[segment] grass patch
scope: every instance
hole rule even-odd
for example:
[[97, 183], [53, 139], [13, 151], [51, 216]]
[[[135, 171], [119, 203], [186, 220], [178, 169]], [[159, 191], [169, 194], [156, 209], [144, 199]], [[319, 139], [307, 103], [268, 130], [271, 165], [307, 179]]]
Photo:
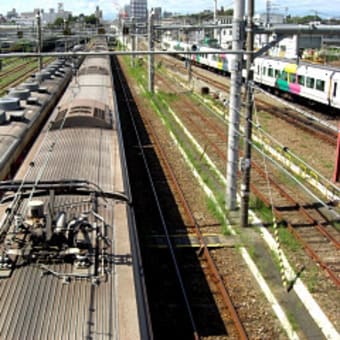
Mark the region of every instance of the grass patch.
[[225, 221], [225, 215], [221, 213], [221, 210], [217, 207], [215, 202], [210, 198], [207, 197], [207, 202], [206, 204], [209, 212], [218, 220], [221, 225], [223, 235], [231, 235], [231, 233]]
[[299, 327], [298, 323], [295, 317], [291, 312], [287, 311], [286, 314], [290, 324], [295, 332], [296, 331], [300, 328]]
[[296, 239], [289, 231], [287, 228], [281, 225], [278, 227], [279, 233], [279, 238], [281, 243], [290, 250], [290, 251], [295, 252], [301, 249], [301, 245], [300, 244]]
[[157, 94], [158, 98], [161, 100], [171, 104], [172, 103], [178, 99], [178, 94], [174, 93], [168, 93], [161, 91], [160, 90]]
[[319, 284], [318, 281], [319, 271], [320, 269], [313, 265], [308, 271], [308, 274], [304, 275], [304, 281], [306, 284], [310, 292], [313, 293], [316, 291]]
[[272, 224], [273, 222], [273, 214], [271, 208], [266, 206], [264, 202], [258, 197], [251, 194], [250, 197], [250, 208], [256, 212], [256, 215], [259, 215], [264, 224]]

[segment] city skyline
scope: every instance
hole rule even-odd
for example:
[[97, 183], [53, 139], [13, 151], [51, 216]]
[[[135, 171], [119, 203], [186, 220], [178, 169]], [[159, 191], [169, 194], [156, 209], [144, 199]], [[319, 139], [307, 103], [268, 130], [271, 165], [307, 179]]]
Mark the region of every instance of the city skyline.
[[[286, 0], [283, 5], [278, 1], [271, 1], [271, 7], [273, 12], [278, 13], [294, 15], [318, 15], [325, 18], [332, 17], [340, 18], [340, 0], [336, 0], [328, 3], [326, 8], [323, 0], [299, 0], [298, 2], [294, 0]], [[76, 2], [64, 2], [64, 9], [71, 12], [75, 15], [83, 14], [88, 15], [94, 13], [97, 5], [103, 10], [104, 18], [111, 19], [117, 16], [119, 9], [130, 2], [129, 0], [120, 1], [118, 0], [79, 0]], [[180, 2], [177, 0], [148, 0], [148, 7], [162, 7], [163, 11], [185, 14], [192, 13], [196, 13], [205, 10], [214, 10], [214, 0], [195, 0], [194, 8], [190, 2]], [[41, 8], [47, 11], [51, 8], [57, 9], [60, 1], [56, 0], [32, 0], [28, 2], [21, 0], [10, 1], [4, 1], [0, 3], [0, 13], [5, 15], [15, 7], [18, 13], [33, 11], [34, 8]], [[255, 0], [255, 8], [257, 13], [263, 13], [266, 9], [266, 0]], [[221, 1], [217, 0], [218, 9], [222, 6], [226, 9], [233, 8], [234, 2], [229, 0]]]

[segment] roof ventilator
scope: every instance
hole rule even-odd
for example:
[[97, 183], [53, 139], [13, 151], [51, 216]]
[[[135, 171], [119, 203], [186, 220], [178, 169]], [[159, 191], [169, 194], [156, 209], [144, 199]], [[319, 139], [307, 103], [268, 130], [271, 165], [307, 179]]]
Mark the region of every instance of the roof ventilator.
[[0, 110], [8, 111], [15, 110], [19, 110], [20, 108], [20, 99], [18, 98], [12, 98], [6, 97], [0, 99]]

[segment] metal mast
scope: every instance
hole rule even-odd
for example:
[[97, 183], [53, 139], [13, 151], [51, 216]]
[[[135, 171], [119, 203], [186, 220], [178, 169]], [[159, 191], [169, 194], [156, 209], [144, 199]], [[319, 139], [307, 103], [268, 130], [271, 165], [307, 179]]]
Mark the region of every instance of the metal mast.
[[[243, 56], [241, 54], [233, 57], [231, 63], [231, 83], [230, 92], [229, 115], [228, 147], [227, 175], [226, 173], [227, 180], [226, 195], [226, 210], [235, 210], [237, 206], [236, 198], [237, 194], [237, 175], [238, 165], [239, 143], [239, 132], [240, 116], [241, 100], [242, 78], [242, 62]], [[245, 0], [239, 0], [235, 2], [233, 20], [233, 33], [232, 50], [242, 50], [244, 39], [244, 21], [243, 23]]]
[[[253, 95], [253, 89], [252, 85], [253, 77], [253, 71], [250, 69], [253, 62], [253, 55], [249, 53], [247, 55], [247, 63], [246, 67], [247, 71], [246, 88], [246, 116], [245, 125], [244, 148], [244, 160], [242, 166], [242, 173], [241, 198], [241, 219], [240, 224], [244, 227], [248, 226], [248, 212], [249, 206], [250, 184], [251, 160], [251, 150], [252, 128]], [[254, 12], [254, 0], [248, 0], [247, 33], [247, 52], [253, 52], [254, 46], [253, 18]]]
[[[149, 64], [148, 71], [149, 91], [149, 92], [153, 93], [154, 91], [154, 55], [150, 53], [148, 57]], [[153, 7], [150, 11], [148, 23], [148, 39], [149, 51], [153, 51], [154, 50], [153, 31], [153, 22], [154, 12]]]
[[[131, 44], [131, 50], [134, 52], [136, 49], [136, 24], [135, 17], [132, 17], [131, 20], [131, 30], [130, 34]], [[134, 67], [135, 65], [135, 57], [134, 53], [131, 57], [131, 66]]]
[[[39, 55], [41, 52], [42, 45], [41, 26], [41, 21], [40, 10], [38, 10], [36, 15], [37, 25], [37, 51]], [[40, 55], [38, 58], [38, 70], [40, 71], [42, 68], [42, 58]]]

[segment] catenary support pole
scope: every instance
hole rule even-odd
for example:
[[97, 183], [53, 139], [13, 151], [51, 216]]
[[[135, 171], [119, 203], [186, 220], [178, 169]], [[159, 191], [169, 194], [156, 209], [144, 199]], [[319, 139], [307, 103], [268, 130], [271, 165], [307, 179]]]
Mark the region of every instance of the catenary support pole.
[[[131, 30], [130, 34], [131, 44], [131, 50], [134, 52], [136, 49], [136, 24], [135, 19], [133, 16], [131, 19]], [[135, 56], [133, 53], [131, 56], [131, 67], [134, 67], [135, 65]]]
[[[253, 71], [251, 68], [253, 62], [253, 58], [252, 54], [247, 54], [247, 61], [246, 68], [247, 72], [246, 85], [246, 105], [245, 124], [244, 151], [244, 155], [242, 167], [241, 202], [241, 219], [240, 223], [242, 227], [248, 226], [248, 217], [249, 203], [250, 189], [251, 167], [251, 155], [252, 125], [253, 101], [253, 88], [252, 84], [253, 78]], [[254, 47], [254, 31], [253, 33], [254, 0], [248, 0], [247, 21], [247, 52], [252, 52]]]
[[[149, 62], [148, 69], [148, 78], [149, 92], [154, 93], [154, 56], [153, 54], [149, 54], [148, 58]], [[148, 23], [148, 36], [149, 42], [148, 40], [149, 47], [149, 51], [153, 51], [154, 50], [153, 31], [153, 22], [154, 12], [153, 7], [150, 11]]]
[[[233, 56], [231, 63], [231, 84], [230, 91], [229, 114], [228, 145], [227, 178], [226, 197], [226, 210], [235, 210], [237, 207], [236, 195], [237, 197], [237, 178], [239, 146], [239, 132], [240, 116], [241, 100], [242, 78], [242, 61], [243, 55]], [[245, 0], [240, 0], [236, 1], [235, 0], [233, 22], [233, 33], [232, 50], [240, 50], [243, 48], [244, 36], [244, 23], [243, 19], [244, 13], [244, 8]]]
[[[42, 44], [41, 27], [41, 20], [40, 11], [39, 9], [36, 15], [37, 25], [37, 51], [40, 55], [41, 52]], [[41, 71], [42, 69], [42, 57], [40, 56], [38, 58], [38, 70]]]
[[340, 166], [340, 124], [338, 127], [338, 136], [337, 141], [336, 156], [335, 165], [333, 175], [333, 182], [335, 183], [339, 180]]

